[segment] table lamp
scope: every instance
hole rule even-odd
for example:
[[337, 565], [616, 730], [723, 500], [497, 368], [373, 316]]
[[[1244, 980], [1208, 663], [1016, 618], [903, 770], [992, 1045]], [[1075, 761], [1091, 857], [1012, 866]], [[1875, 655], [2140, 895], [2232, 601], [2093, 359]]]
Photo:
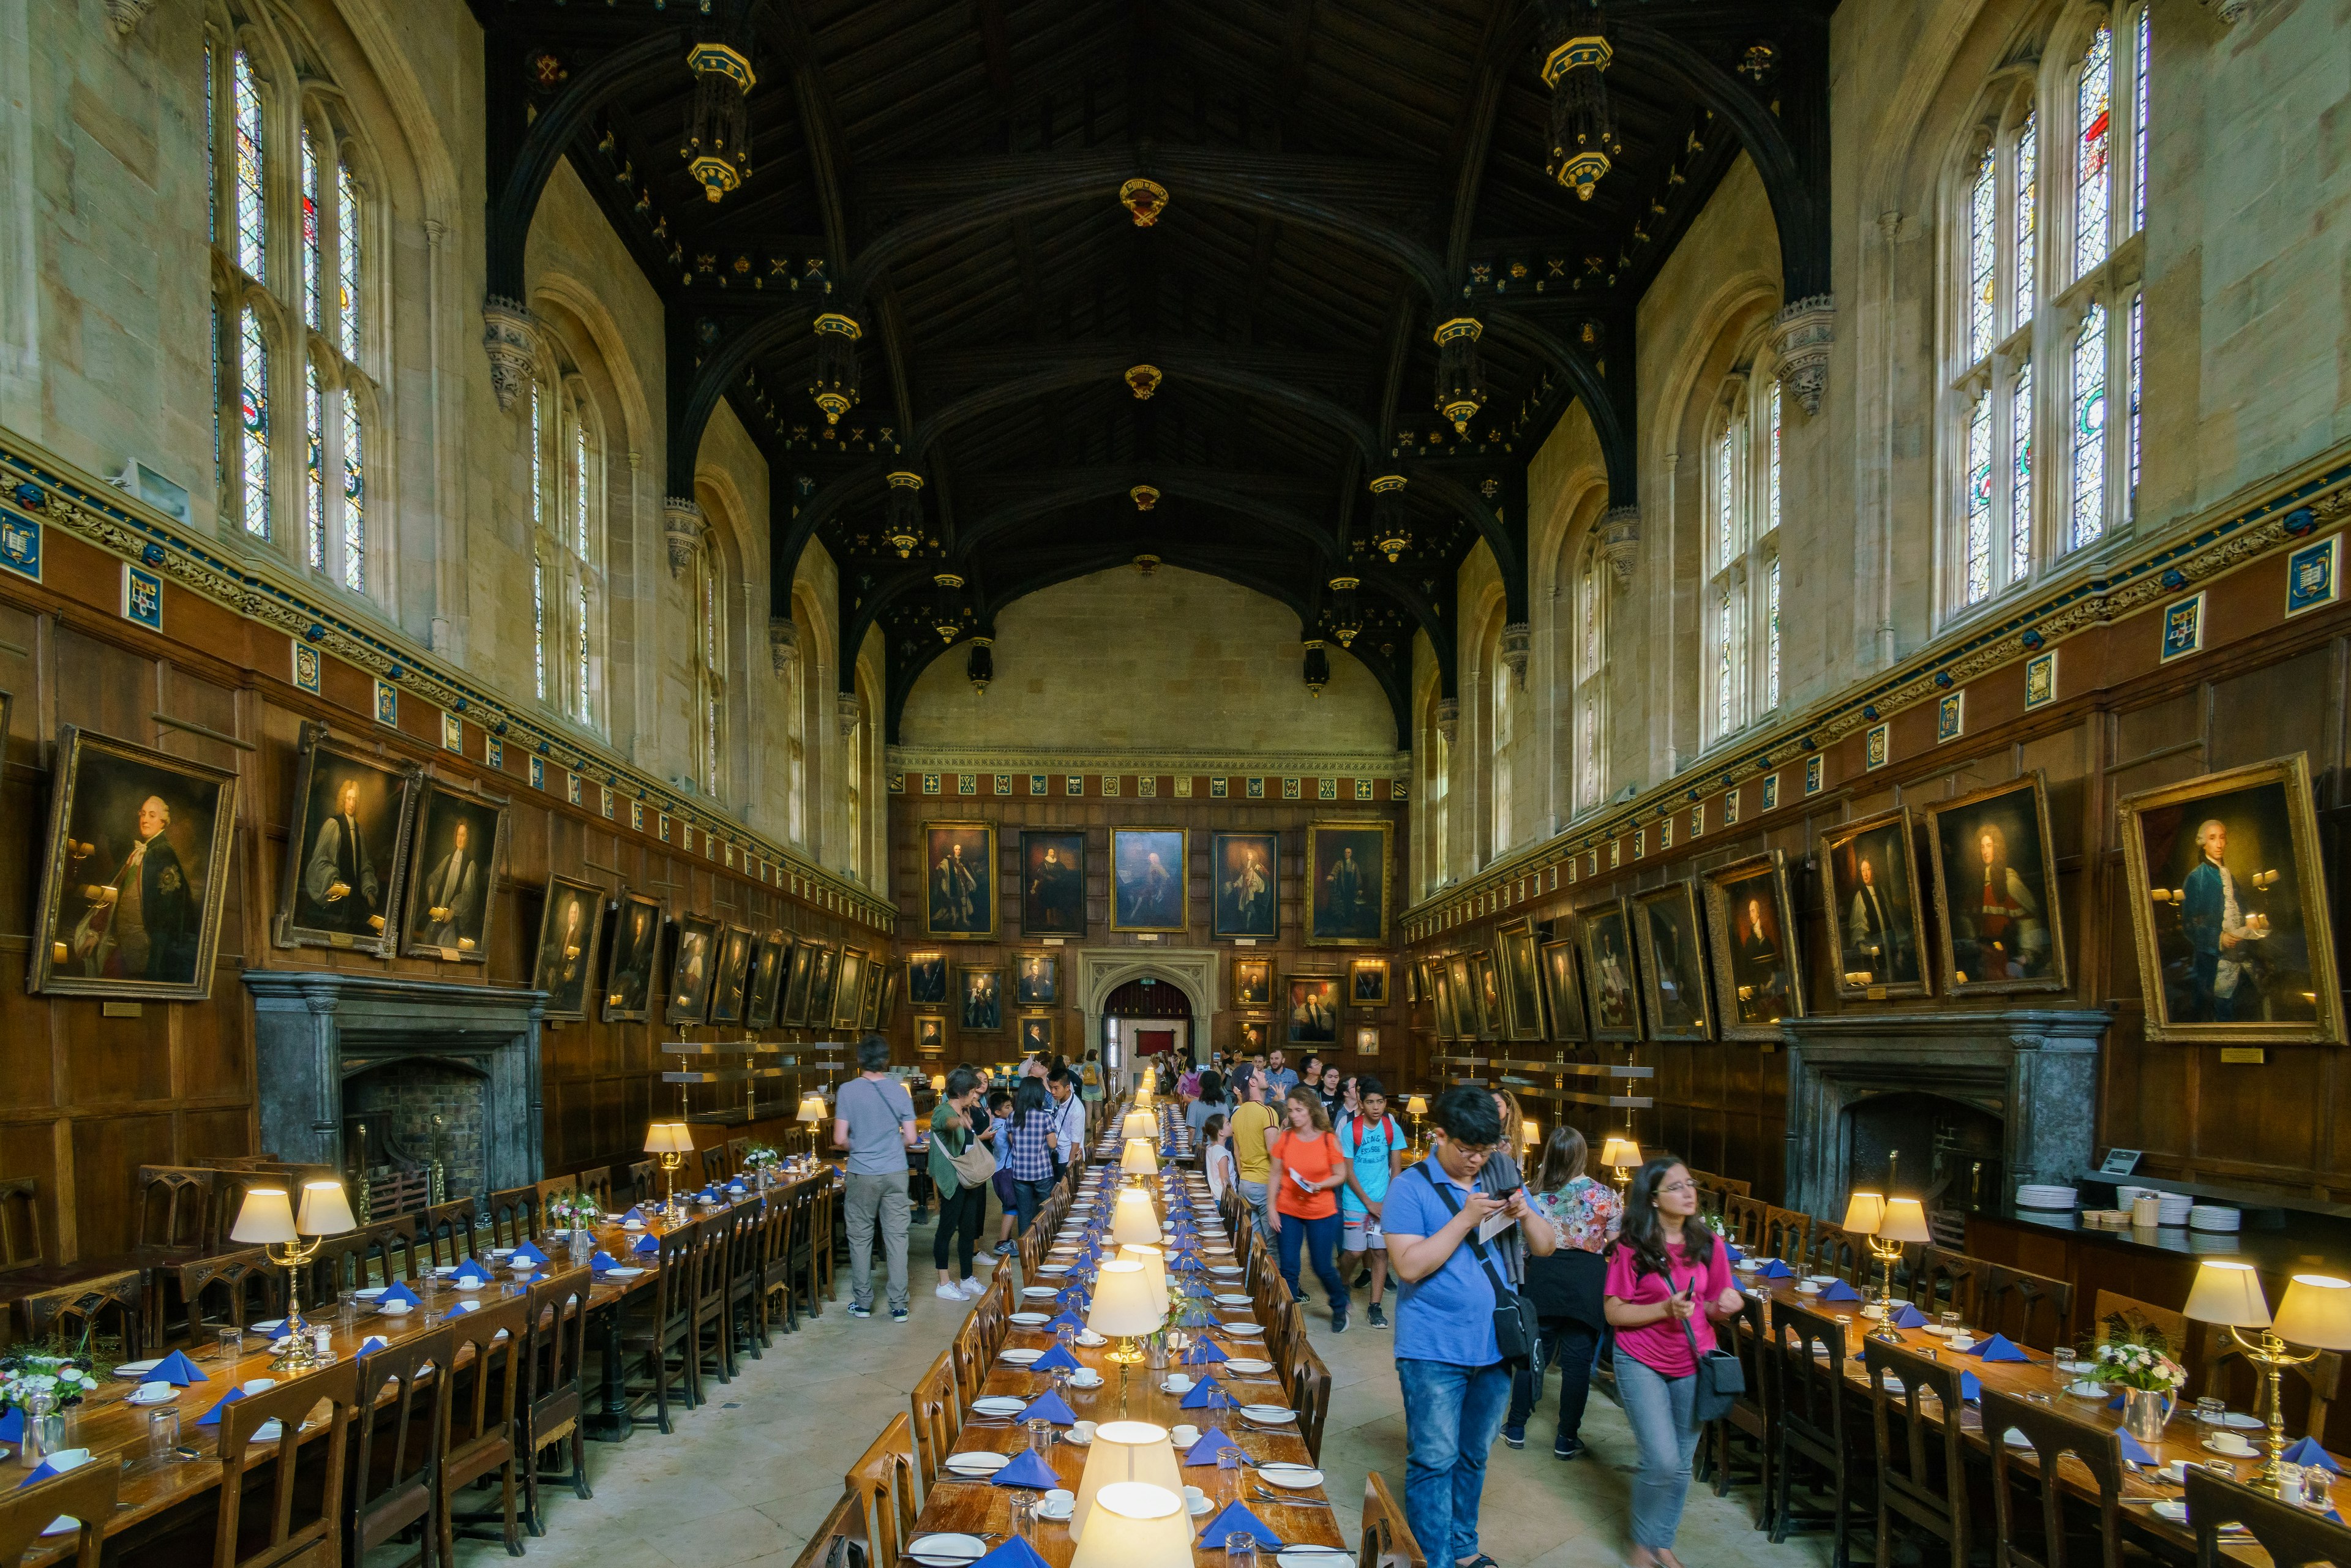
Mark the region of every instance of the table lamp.
[[[2268, 1459], [2250, 1484], [2277, 1493], [2286, 1440], [2282, 1415], [2281, 1377], [2283, 1368], [2314, 1360], [2321, 1351], [2351, 1349], [2351, 1281], [2316, 1274], [2294, 1275], [2273, 1321], [2253, 1266], [2243, 1261], [2213, 1260], [2203, 1261], [2183, 1312], [2187, 1317], [2228, 1327], [2232, 1340], [2266, 1375], [2269, 1402]], [[2306, 1354], [2291, 1354], [2290, 1343], [2312, 1346]], [[2247, 1338], [2247, 1329], [2261, 1331], [2258, 1338]]]
[[944, 1073], [931, 1074], [930, 1084], [933, 1092], [937, 1094], [944, 1094], [946, 1083], [946, 1077]]
[[684, 1122], [653, 1122], [649, 1126], [643, 1150], [656, 1156], [664, 1176], [664, 1216], [674, 1224], [681, 1216], [674, 1198], [674, 1176], [687, 1154], [694, 1152], [695, 1146], [690, 1127]]
[[1170, 1431], [1165, 1427], [1141, 1420], [1117, 1420], [1100, 1424], [1085, 1460], [1069, 1523], [1071, 1539], [1081, 1539], [1099, 1493], [1109, 1486], [1141, 1482], [1181, 1493], [1180, 1463], [1173, 1449]]
[[1155, 1136], [1156, 1125], [1155, 1118], [1144, 1111], [1132, 1111], [1123, 1117], [1121, 1125], [1122, 1138], [1150, 1140]]
[[1180, 1490], [1144, 1482], [1117, 1482], [1104, 1487], [1097, 1493], [1085, 1532], [1079, 1536], [1071, 1568], [1192, 1568], [1194, 1554], [1190, 1524]]
[[1886, 1343], [1900, 1343], [1900, 1335], [1893, 1322], [1892, 1269], [1902, 1257], [1905, 1243], [1931, 1241], [1920, 1201], [1915, 1198], [1888, 1198], [1875, 1193], [1856, 1192], [1850, 1195], [1843, 1229], [1866, 1239], [1870, 1253], [1881, 1265], [1880, 1321], [1872, 1336]]
[[1127, 1243], [1119, 1247], [1117, 1260], [1123, 1261], [1133, 1260], [1143, 1265], [1163, 1322], [1170, 1310], [1171, 1301], [1164, 1251], [1156, 1244]]
[[1425, 1095], [1416, 1093], [1409, 1096], [1405, 1108], [1414, 1124], [1414, 1143], [1417, 1146], [1422, 1145], [1421, 1121], [1427, 1112], [1427, 1101]]
[[323, 1237], [348, 1233], [357, 1228], [344, 1188], [339, 1181], [306, 1182], [298, 1214], [283, 1188], [256, 1187], [247, 1190], [229, 1236], [234, 1241], [262, 1244], [268, 1260], [287, 1270], [287, 1309], [282, 1332], [289, 1340], [288, 1347], [271, 1363], [274, 1370], [302, 1372], [326, 1364], [331, 1358], [319, 1354], [299, 1312], [299, 1268], [317, 1255]]
[[1090, 1331], [1121, 1342], [1107, 1357], [1125, 1369], [1143, 1361], [1143, 1352], [1134, 1344], [1134, 1338], [1157, 1332], [1165, 1317], [1156, 1310], [1143, 1263], [1116, 1260], [1103, 1263], [1098, 1270], [1086, 1322]]
[[1643, 1162], [1642, 1153], [1636, 1142], [1628, 1135], [1610, 1135], [1605, 1140], [1601, 1158], [1602, 1166], [1613, 1169], [1622, 1199], [1627, 1190], [1631, 1175]]
[[829, 1112], [821, 1092], [810, 1090], [802, 1095], [795, 1118], [797, 1122], [810, 1127], [811, 1159], [816, 1155], [819, 1136], [815, 1126], [827, 1119]]
[[1113, 1210], [1111, 1233], [1113, 1240], [1119, 1245], [1131, 1243], [1155, 1244], [1161, 1239], [1161, 1232], [1151, 1193], [1147, 1187], [1130, 1186], [1120, 1189]]
[[1159, 1167], [1155, 1153], [1150, 1139], [1143, 1136], [1129, 1136], [1124, 1143], [1121, 1164], [1122, 1172], [1130, 1176], [1145, 1178], [1158, 1175]]

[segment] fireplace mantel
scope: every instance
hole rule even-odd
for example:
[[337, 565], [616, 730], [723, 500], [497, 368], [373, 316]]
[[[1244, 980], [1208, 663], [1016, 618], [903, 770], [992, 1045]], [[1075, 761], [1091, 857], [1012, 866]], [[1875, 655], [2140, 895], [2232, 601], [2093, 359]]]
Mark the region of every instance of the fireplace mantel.
[[261, 1145], [288, 1161], [345, 1168], [343, 1085], [354, 1071], [403, 1057], [462, 1062], [480, 1071], [486, 1082], [484, 1167], [486, 1191], [528, 1185], [541, 1175], [542, 1120], [539, 1038], [546, 992], [436, 983], [382, 975], [314, 971], [252, 970], [242, 977], [254, 998]]
[[2113, 1015], [2102, 1009], [2022, 1009], [1982, 1011], [1824, 1016], [1782, 1021], [1789, 1046], [1786, 1171], [1788, 1205], [1833, 1221], [1841, 1215], [1851, 1155], [1844, 1110], [1869, 1098], [1888, 1093], [1938, 1093], [1984, 1108], [2004, 1120], [2005, 1200], [2021, 1182], [2070, 1182], [2092, 1166], [2099, 1049]]

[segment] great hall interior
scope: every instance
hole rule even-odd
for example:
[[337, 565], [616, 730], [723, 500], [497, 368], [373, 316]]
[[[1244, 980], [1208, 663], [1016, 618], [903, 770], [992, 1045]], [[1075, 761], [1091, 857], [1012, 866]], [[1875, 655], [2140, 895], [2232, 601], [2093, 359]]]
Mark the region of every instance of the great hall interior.
[[[1525, 1180], [1561, 1126], [1614, 1192], [1659, 1153], [1688, 1166], [1703, 1219], [1765, 1266], [1723, 1335], [1747, 1389], [1700, 1437], [1682, 1548], [1692, 1563], [1959, 1562], [2077, 1534], [2106, 1563], [2351, 1559], [2324, 1483], [2351, 1443], [2341, 1384], [2351, 1276], [2351, 1090], [2340, 961], [2351, 632], [2339, 576], [2351, 465], [2351, 14], [2315, 0], [0, 0], [0, 957], [26, 977], [0, 989], [0, 1444], [43, 1488], [0, 1497], [0, 1562], [642, 1563], [963, 1563], [946, 1540], [1144, 1568], [1143, 1517], [1095, 1508], [1100, 1434], [1046, 1456], [1097, 1539], [952, 1481], [1041, 1343], [1010, 1316], [1122, 1179], [1185, 1239], [1205, 1161], [1190, 1074], [1277, 1051], [1381, 1082], [1416, 1158], [1448, 1089], [1497, 1089]], [[858, 1317], [835, 1101], [878, 1033], [925, 1139], [952, 1071], [1065, 1057], [1092, 1120], [1071, 1176], [1008, 1248], [969, 1305], [928, 1279], [937, 1161], [913, 1150], [912, 1324]], [[1406, 1417], [1388, 1341], [1284, 1286], [1273, 1234], [1218, 1180], [1207, 1273], [1162, 1272], [1151, 1358], [1212, 1344], [1190, 1285], [1239, 1286], [1314, 1488], [1249, 1499], [1276, 1535], [1396, 1568], [1454, 1559], [1408, 1528]], [[1603, 1352], [1582, 1466], [1494, 1448], [1482, 1549], [1509, 1568], [1622, 1563], [1635, 1444]], [[2158, 1343], [2186, 1378], [2152, 1422], [2103, 1348]], [[1953, 1325], [2019, 1351], [2016, 1367], [1920, 1351]], [[2162, 1439], [2230, 1486], [2128, 1463]]]

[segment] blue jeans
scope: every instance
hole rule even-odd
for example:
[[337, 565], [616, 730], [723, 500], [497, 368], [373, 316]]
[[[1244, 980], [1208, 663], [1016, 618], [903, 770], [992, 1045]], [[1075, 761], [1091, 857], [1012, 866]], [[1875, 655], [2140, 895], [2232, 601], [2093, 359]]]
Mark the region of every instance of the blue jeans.
[[1054, 1177], [1037, 1180], [1025, 1180], [1015, 1178], [1012, 1183], [1016, 1218], [1015, 1236], [1025, 1235], [1044, 1202], [1050, 1197], [1055, 1185]]
[[1653, 1549], [1672, 1548], [1686, 1500], [1699, 1429], [1694, 1416], [1695, 1375], [1668, 1378], [1619, 1349], [1614, 1359], [1620, 1404], [1639, 1446], [1640, 1464], [1632, 1490], [1630, 1534], [1634, 1544]]
[[1334, 1312], [1344, 1309], [1352, 1296], [1335, 1265], [1335, 1249], [1341, 1230], [1341, 1218], [1335, 1213], [1315, 1220], [1283, 1213], [1278, 1239], [1280, 1273], [1292, 1296], [1302, 1302], [1305, 1299], [1301, 1288], [1301, 1250], [1302, 1246]]
[[1500, 1360], [1482, 1367], [1400, 1357], [1395, 1363], [1405, 1408], [1407, 1455], [1405, 1508], [1409, 1526], [1433, 1568], [1446, 1568], [1479, 1554], [1478, 1526], [1488, 1455], [1497, 1435], [1510, 1389], [1510, 1368]]

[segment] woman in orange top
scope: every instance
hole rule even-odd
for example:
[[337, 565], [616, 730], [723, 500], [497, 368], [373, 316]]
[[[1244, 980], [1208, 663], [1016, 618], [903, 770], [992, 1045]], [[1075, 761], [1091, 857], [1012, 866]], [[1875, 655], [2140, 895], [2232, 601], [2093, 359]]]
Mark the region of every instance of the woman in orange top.
[[1303, 1084], [1290, 1088], [1284, 1102], [1289, 1124], [1270, 1144], [1271, 1221], [1278, 1239], [1280, 1272], [1294, 1299], [1304, 1300], [1300, 1285], [1301, 1247], [1306, 1250], [1331, 1304], [1332, 1333], [1346, 1331], [1351, 1296], [1335, 1264], [1335, 1250], [1342, 1228], [1335, 1190], [1354, 1182], [1352, 1162], [1343, 1157], [1319, 1092]]

